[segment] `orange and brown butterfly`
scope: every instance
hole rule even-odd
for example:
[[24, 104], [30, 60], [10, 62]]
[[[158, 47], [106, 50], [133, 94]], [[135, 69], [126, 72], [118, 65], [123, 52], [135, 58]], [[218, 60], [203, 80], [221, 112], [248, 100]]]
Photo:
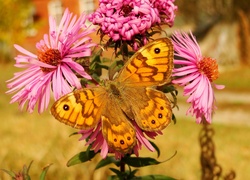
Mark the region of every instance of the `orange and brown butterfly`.
[[101, 120], [102, 126], [102, 134], [111, 149], [124, 154], [132, 151], [137, 142], [135, 128], [132, 124], [134, 120], [140, 128], [145, 131], [154, 132], [162, 130], [171, 123], [172, 115], [172, 111], [170, 102], [164, 93], [155, 89], [156, 86], [160, 86], [170, 82], [173, 65], [173, 46], [171, 40], [167, 38], [162, 38], [153, 41], [144, 46], [140, 49], [126, 62], [124, 66], [113, 80], [105, 81], [102, 86], [87, 88], [76, 90], [62, 97], [54, 103], [51, 109], [52, 114], [57, 120], [75, 128], [88, 130], [95, 127]]

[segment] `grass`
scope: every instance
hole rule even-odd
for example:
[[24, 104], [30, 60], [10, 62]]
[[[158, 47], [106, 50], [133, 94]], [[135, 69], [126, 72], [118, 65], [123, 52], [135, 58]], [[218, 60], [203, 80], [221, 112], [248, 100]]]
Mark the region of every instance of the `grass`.
[[[57, 121], [47, 112], [40, 115], [36, 113], [30, 114], [24, 112], [20, 112], [16, 104], [9, 104], [11, 96], [4, 93], [7, 90], [4, 82], [12, 77], [13, 72], [16, 70], [10, 65], [6, 65], [0, 64], [0, 70], [2, 74], [0, 77], [0, 106], [1, 118], [0, 135], [1, 139], [0, 158], [0, 169], [5, 169], [12, 170], [16, 172], [20, 171], [24, 164], [28, 165], [33, 159], [34, 161], [30, 171], [33, 179], [38, 179], [41, 169], [48, 164], [52, 163], [47, 175], [47, 179], [60, 179], [64, 180], [73, 179], [105, 179], [106, 175], [111, 172], [106, 168], [104, 168], [94, 171], [95, 166], [98, 162], [98, 158], [94, 159], [93, 161], [71, 167], [66, 167], [66, 163], [72, 156], [81, 151], [86, 149], [84, 142], [78, 141], [79, 136], [67, 137], [75, 130]], [[161, 149], [161, 155], [158, 160], [163, 161], [169, 158], [177, 151], [176, 156], [164, 163], [156, 166], [141, 168], [138, 173], [139, 175], [156, 174], [162, 174], [167, 175], [181, 179], [200, 179], [201, 172], [201, 168], [199, 163], [200, 149], [198, 141], [198, 136], [201, 129], [201, 125], [197, 125], [192, 118], [176, 113], [177, 119], [177, 125], [172, 124], [164, 130], [164, 135], [160, 136], [154, 141]], [[223, 175], [231, 170], [235, 170], [237, 179], [250, 179], [250, 167], [249, 163], [250, 155], [250, 145], [248, 137], [250, 137], [250, 127], [243, 124], [233, 125], [229, 123], [225, 124], [216, 123], [215, 119], [213, 126], [215, 131], [214, 140], [217, 160], [223, 169]], [[248, 83], [250, 76], [250, 72], [244, 68], [244, 70], [234, 70], [222, 73], [220, 79], [216, 83], [226, 84], [227, 88], [232, 91], [250, 91], [250, 84]], [[156, 154], [143, 149], [141, 153], [142, 156], [148, 156], [156, 158]], [[0, 171], [0, 180], [9, 179], [6, 174]], [[241, 84], [236, 81], [240, 79]], [[238, 106], [242, 105], [239, 102]]]

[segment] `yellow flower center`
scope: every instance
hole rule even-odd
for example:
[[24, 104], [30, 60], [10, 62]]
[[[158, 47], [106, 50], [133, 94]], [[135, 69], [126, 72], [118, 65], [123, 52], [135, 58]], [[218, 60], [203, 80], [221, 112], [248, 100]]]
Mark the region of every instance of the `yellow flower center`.
[[207, 76], [210, 82], [214, 81], [215, 80], [219, 77], [218, 65], [215, 59], [213, 59], [209, 57], [203, 57], [203, 59], [198, 63], [198, 67], [201, 73], [202, 73]]
[[[38, 54], [38, 60], [45, 63], [50, 65], [57, 66], [61, 61], [61, 55], [59, 51], [60, 50], [54, 49], [48, 49], [45, 51], [39, 51]], [[41, 67], [41, 70], [44, 72], [49, 72], [53, 70], [50, 68]]]

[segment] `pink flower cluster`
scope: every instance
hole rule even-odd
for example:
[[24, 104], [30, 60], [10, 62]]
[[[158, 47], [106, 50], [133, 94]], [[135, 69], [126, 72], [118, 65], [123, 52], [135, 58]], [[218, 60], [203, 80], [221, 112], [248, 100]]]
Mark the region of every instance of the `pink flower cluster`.
[[170, 27], [173, 26], [175, 17], [175, 11], [177, 10], [177, 6], [174, 5], [174, 1], [176, 0], [151, 0], [149, 1], [153, 4], [153, 8], [154, 6], [158, 11], [160, 15], [161, 21], [163, 23], [165, 23], [169, 25]]
[[158, 1], [154, 0], [115, 0], [117, 1], [109, 0], [99, 0], [99, 7], [94, 13], [90, 14], [89, 19], [94, 25], [99, 25], [101, 30], [102, 34], [106, 34], [111, 37], [115, 41], [122, 40], [126, 41], [130, 41], [134, 39], [136, 35], [141, 35], [145, 41], [147, 31], [154, 26], [159, 25], [162, 23], [166, 23], [172, 27], [174, 21], [175, 15], [174, 13], [177, 8], [173, 3], [173, 0], [162, 0]]

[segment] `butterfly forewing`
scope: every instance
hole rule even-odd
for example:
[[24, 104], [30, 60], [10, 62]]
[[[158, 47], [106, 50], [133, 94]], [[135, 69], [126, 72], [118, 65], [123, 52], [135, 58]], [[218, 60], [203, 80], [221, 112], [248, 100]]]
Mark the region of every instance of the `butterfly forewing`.
[[124, 83], [128, 86], [151, 86], [164, 84], [170, 81], [170, 77], [172, 72], [173, 64], [173, 46], [171, 40], [167, 38], [161, 38], [149, 43], [134, 54], [127, 62], [124, 67], [117, 76], [116, 81]]
[[101, 107], [105, 106], [106, 101], [105, 99], [107, 94], [106, 93], [105, 89], [102, 87], [98, 87], [96, 88], [91, 88], [87, 89], [87, 88], [82, 89], [73, 91], [73, 92], [66, 95], [59, 99], [51, 108], [51, 112], [53, 116], [61, 122], [62, 122], [75, 128], [83, 129], [87, 129], [95, 127], [98, 122], [100, 121], [103, 108]]

